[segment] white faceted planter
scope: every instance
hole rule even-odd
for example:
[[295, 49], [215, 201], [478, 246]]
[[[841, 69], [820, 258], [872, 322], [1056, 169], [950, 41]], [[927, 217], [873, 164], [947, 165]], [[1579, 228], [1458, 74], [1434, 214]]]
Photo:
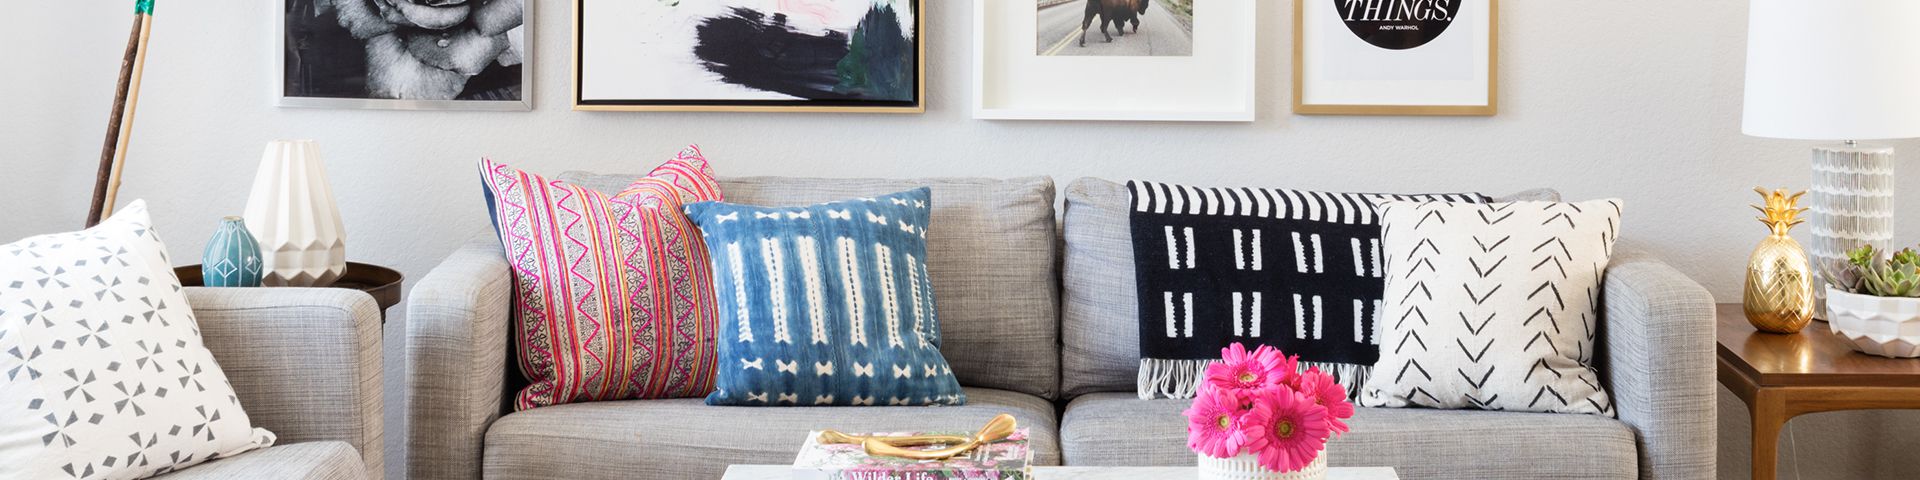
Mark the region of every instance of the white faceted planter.
[[317, 144], [310, 140], [283, 141], [271, 142], [264, 152], [244, 215], [245, 222], [259, 243], [263, 264], [262, 284], [266, 286], [329, 287], [344, 274], [346, 267], [344, 226], [327, 179]]
[[1849, 341], [1856, 350], [1868, 354], [1897, 358], [1920, 358], [1920, 298], [1884, 297], [1856, 294], [1829, 287], [1827, 305], [1830, 325], [1834, 333]]
[[1224, 459], [1214, 458], [1204, 454], [1198, 454], [1198, 480], [1326, 480], [1328, 473], [1326, 451], [1322, 450], [1319, 455], [1302, 470], [1290, 472], [1275, 472], [1267, 470], [1259, 464], [1255, 455], [1243, 453], [1234, 457]]

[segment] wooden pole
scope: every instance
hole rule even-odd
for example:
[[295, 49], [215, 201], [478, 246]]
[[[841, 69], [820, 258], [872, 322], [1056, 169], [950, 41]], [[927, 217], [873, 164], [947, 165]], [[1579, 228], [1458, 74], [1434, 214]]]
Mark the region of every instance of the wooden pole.
[[126, 152], [131, 136], [131, 125], [134, 119], [152, 26], [152, 0], [141, 0], [136, 7], [136, 19], [123, 60], [122, 69], [116, 88], [116, 93], [101, 157], [90, 209], [85, 225], [91, 228], [113, 212], [122, 173], [124, 169]]

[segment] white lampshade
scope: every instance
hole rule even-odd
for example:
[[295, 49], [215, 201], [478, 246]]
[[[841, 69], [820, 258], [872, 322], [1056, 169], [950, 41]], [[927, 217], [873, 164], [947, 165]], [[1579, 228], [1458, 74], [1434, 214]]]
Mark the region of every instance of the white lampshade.
[[1819, 140], [1864, 140], [1920, 137], [1920, 0], [1751, 0], [1748, 44], [1743, 133], [1761, 137]]

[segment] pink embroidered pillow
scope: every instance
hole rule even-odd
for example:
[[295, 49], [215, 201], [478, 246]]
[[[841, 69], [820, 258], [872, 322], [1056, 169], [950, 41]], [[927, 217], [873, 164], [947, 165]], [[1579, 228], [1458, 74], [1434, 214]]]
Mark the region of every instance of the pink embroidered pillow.
[[716, 358], [714, 334], [717, 324], [710, 260], [698, 231], [682, 212], [682, 204], [722, 200], [721, 192], [697, 146], [691, 146], [615, 196], [545, 178], [485, 159], [479, 164], [488, 205], [515, 280], [514, 337], [521, 369], [531, 384], [517, 394], [514, 407], [519, 410], [585, 401], [701, 397], [713, 390]]

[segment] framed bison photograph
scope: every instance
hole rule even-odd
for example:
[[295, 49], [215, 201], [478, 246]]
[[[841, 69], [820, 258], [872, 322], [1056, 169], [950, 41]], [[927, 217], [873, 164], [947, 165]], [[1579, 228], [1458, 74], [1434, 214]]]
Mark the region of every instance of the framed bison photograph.
[[280, 51], [282, 73], [277, 105], [291, 107], [354, 108], [419, 110], [476, 110], [531, 111], [532, 59], [529, 39], [534, 0], [283, 0], [281, 18], [284, 47]]
[[1109, 56], [1191, 56], [1193, 49], [1192, 33], [1194, 0], [1042, 0], [1036, 4], [1036, 54], [1044, 56], [1062, 55]]
[[974, 0], [974, 118], [996, 120], [1034, 120], [1248, 122], [1255, 120], [1256, 23], [1259, 0]]
[[921, 0], [574, 0], [574, 109], [604, 111], [733, 111], [921, 113], [925, 107], [923, 18]]
[[1361, 115], [1438, 115], [1491, 116], [1497, 112], [1498, 0], [1424, 0], [1416, 2], [1385, 0], [1299, 0], [1294, 5], [1293, 97], [1295, 113], [1306, 114]]

